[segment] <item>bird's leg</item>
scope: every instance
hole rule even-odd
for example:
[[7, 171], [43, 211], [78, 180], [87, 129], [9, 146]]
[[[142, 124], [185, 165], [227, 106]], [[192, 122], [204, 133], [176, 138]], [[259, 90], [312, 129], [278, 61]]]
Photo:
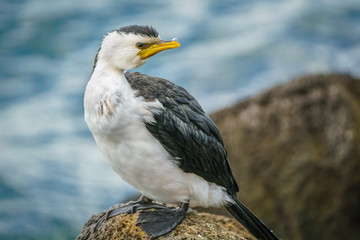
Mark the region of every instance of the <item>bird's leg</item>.
[[113, 209], [107, 211], [97, 222], [95, 228], [95, 230], [97, 230], [103, 222], [110, 218], [114, 217], [118, 215], [126, 213], [129, 214], [133, 214], [138, 210], [154, 209], [158, 209], [167, 208], [166, 206], [151, 202], [153, 201], [144, 195], [143, 195], [136, 201], [130, 201], [127, 203], [119, 206]]
[[139, 214], [136, 225], [140, 226], [145, 233], [151, 235], [151, 239], [154, 239], [170, 232], [185, 219], [186, 214], [189, 207], [189, 203], [182, 203], [179, 207], [175, 209], [167, 208], [158, 209], [151, 211], [141, 211]]

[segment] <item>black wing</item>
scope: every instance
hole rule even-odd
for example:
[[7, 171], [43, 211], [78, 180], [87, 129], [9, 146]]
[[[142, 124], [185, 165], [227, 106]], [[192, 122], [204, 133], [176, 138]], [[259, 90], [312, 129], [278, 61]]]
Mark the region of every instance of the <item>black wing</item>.
[[153, 101], [157, 99], [161, 102], [165, 110], [154, 115], [156, 123], [146, 123], [146, 127], [152, 134], [178, 163], [180, 168], [187, 173], [194, 173], [209, 181], [226, 188], [229, 193], [234, 194], [238, 191], [238, 186], [232, 174], [229, 163], [227, 159], [227, 153], [224, 147], [222, 138], [215, 124], [205, 113], [195, 98], [190, 95], [186, 90], [164, 79], [153, 77], [138, 73], [134, 73], [128, 72], [126, 77], [132, 88], [138, 90], [138, 95], [143, 97], [147, 101]]

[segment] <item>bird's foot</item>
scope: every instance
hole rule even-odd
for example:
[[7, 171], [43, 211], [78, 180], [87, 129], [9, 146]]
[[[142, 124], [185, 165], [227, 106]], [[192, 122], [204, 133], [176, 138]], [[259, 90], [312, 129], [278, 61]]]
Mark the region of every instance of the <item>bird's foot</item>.
[[131, 201], [125, 204], [119, 206], [113, 209], [107, 211], [97, 222], [95, 226], [95, 230], [97, 230], [101, 225], [103, 223], [110, 218], [114, 217], [121, 214], [133, 214], [138, 210], [156, 209], [160, 209], [167, 208], [166, 206], [159, 204], [153, 203], [152, 200], [143, 195], [136, 201]]
[[164, 235], [170, 232], [185, 219], [186, 213], [189, 207], [189, 203], [182, 203], [179, 208], [175, 209], [168, 208], [164, 208], [151, 211], [141, 211], [139, 214], [136, 225], [141, 227], [144, 232], [151, 235], [151, 239], [154, 239]]

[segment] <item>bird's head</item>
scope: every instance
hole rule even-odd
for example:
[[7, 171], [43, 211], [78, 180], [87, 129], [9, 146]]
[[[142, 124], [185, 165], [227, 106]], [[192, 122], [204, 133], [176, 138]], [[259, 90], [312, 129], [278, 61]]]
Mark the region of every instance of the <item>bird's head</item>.
[[164, 50], [180, 47], [180, 44], [176, 41], [163, 41], [156, 30], [149, 26], [130, 25], [130, 26], [123, 27], [110, 32], [104, 36], [102, 43], [95, 61], [94, 69], [96, 65], [96, 61], [104, 61], [116, 69], [125, 70], [133, 69], [141, 66], [146, 62], [148, 58]]

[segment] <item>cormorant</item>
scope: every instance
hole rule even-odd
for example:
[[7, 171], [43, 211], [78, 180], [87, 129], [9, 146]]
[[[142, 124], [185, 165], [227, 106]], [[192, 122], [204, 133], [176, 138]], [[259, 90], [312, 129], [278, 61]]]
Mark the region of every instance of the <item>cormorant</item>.
[[[95, 59], [92, 75], [87, 85], [84, 99], [85, 119], [99, 148], [115, 171], [123, 179], [143, 194], [137, 202], [131, 202], [104, 215], [98, 225], [108, 218], [123, 213], [131, 213], [141, 209], [137, 224], [147, 233], [155, 238], [170, 232], [184, 219], [189, 206], [216, 207], [223, 206], [256, 237], [263, 240], [278, 239], [269, 229], [235, 197], [239, 189], [231, 170], [222, 138], [215, 124], [203, 110], [195, 98], [183, 88], [164, 79], [127, 71], [141, 66], [152, 56], [164, 50], [180, 47], [177, 41], [163, 41], [156, 30], [149, 26], [130, 25], [109, 32], [104, 38]], [[179, 204], [179, 208], [174, 209], [153, 202]], [[145, 211], [148, 209], [156, 209], [153, 211]]]

